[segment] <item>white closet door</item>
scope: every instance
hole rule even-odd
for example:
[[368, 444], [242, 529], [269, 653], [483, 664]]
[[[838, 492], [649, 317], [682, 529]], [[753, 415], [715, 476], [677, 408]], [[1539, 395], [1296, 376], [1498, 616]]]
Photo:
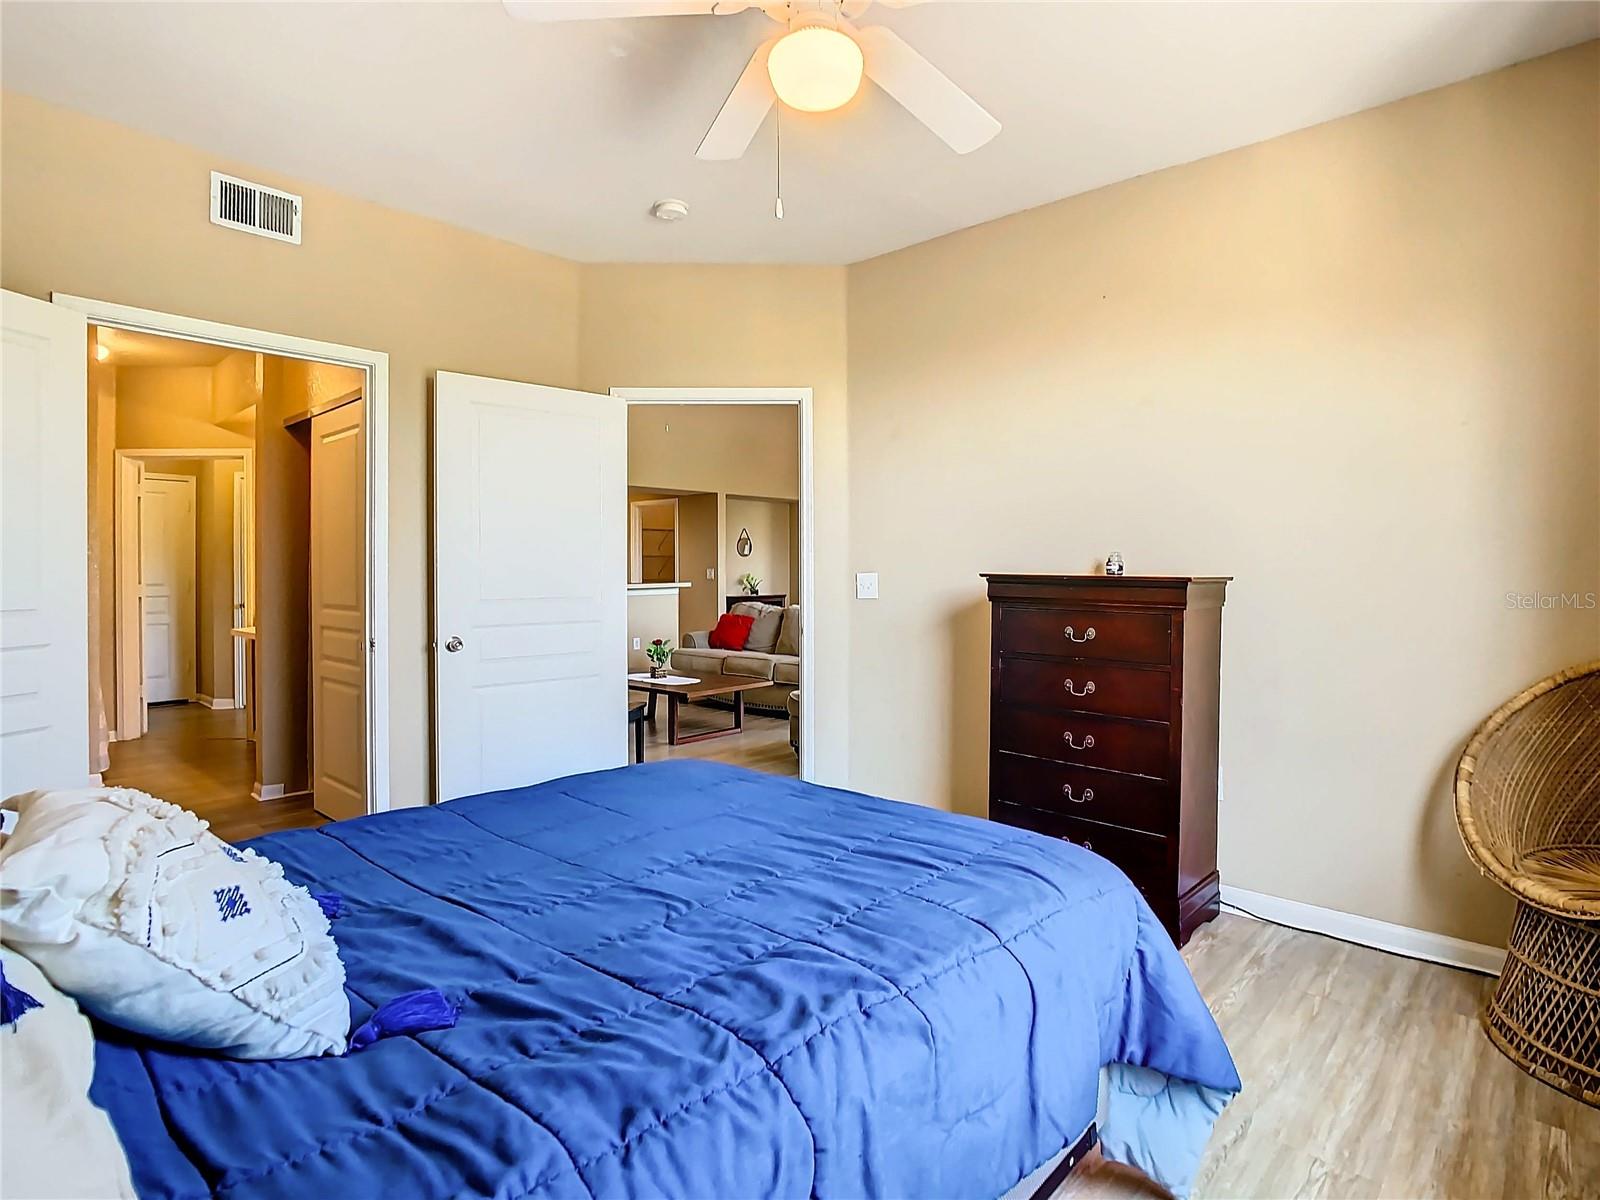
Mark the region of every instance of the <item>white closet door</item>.
[[444, 800], [622, 764], [625, 760], [627, 695], [626, 584], [627, 580], [626, 415], [622, 398], [442, 372], [435, 379], [434, 456], [435, 729], [438, 798]]
[[87, 627], [87, 326], [82, 314], [8, 291], [0, 295], [0, 549], [0, 797], [40, 787], [80, 787], [90, 782]]
[[366, 468], [363, 401], [355, 401], [314, 417], [311, 423], [311, 530], [312, 770], [315, 809], [336, 820], [365, 814], [368, 810], [367, 790], [366, 647]]
[[144, 695], [147, 704], [191, 700], [195, 694], [196, 542], [196, 491], [194, 478], [156, 474], [146, 469], [141, 495], [140, 514], [140, 590]]

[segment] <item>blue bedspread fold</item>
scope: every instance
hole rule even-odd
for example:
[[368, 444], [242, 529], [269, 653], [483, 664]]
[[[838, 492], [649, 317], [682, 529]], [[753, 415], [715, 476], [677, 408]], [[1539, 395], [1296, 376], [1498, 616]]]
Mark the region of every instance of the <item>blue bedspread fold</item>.
[[262, 838], [252, 844], [313, 890], [341, 892], [346, 912], [335, 924], [356, 1023], [388, 997], [435, 986], [463, 1005], [455, 1028], [387, 1040], [345, 1057], [249, 1064], [189, 1053], [101, 1029], [93, 1098], [111, 1113], [143, 1196], [842, 1197], [997, 1197], [1082, 1133], [1095, 1115], [1100, 1067], [1125, 1062], [1227, 1097], [1240, 1086], [1228, 1052], [1180, 957], [1131, 884], [1109, 863], [1077, 847], [1007, 826], [706, 763], [680, 762], [633, 767]]

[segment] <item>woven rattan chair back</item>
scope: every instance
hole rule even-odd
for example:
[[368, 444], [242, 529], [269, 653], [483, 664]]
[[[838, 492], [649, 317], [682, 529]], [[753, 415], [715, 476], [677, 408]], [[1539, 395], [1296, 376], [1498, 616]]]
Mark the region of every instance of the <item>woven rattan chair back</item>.
[[1489, 717], [1471, 738], [1456, 771], [1455, 811], [1462, 840], [1478, 867], [1520, 900], [1504, 971], [1482, 1018], [1491, 1040], [1523, 1070], [1589, 1104], [1600, 1107], [1600, 661], [1556, 674], [1525, 690]]

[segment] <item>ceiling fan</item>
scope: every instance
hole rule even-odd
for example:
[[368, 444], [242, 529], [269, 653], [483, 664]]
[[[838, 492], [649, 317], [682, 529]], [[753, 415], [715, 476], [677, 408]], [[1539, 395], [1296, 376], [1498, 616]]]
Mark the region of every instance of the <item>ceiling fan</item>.
[[[825, 112], [844, 106], [857, 92], [863, 77], [872, 80], [953, 149], [963, 155], [989, 142], [1002, 128], [992, 115], [892, 30], [880, 25], [858, 27], [852, 23], [874, 0], [800, 0], [760, 4], [734, 0], [592, 0], [588, 2], [544, 2], [540, 0], [502, 0], [509, 13], [522, 20], [547, 22], [663, 16], [727, 16], [757, 7], [784, 29], [758, 45], [697, 149], [696, 156], [709, 161], [741, 158], [776, 101], [803, 112]], [[878, 0], [889, 7], [905, 7], [920, 0]]]

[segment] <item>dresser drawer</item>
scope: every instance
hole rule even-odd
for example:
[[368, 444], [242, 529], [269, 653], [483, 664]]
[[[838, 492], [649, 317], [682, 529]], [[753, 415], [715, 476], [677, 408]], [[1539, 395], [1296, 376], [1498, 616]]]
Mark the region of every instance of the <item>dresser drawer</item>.
[[994, 710], [993, 749], [1041, 758], [1164, 779], [1168, 777], [1170, 728], [1164, 724], [1143, 724], [1115, 718], [1077, 713], [1052, 712], [999, 703]]
[[1126, 827], [1162, 836], [1175, 830], [1177, 806], [1171, 785], [1139, 776], [1110, 773], [1002, 753], [993, 755], [990, 800]]
[[1166, 665], [1171, 659], [1170, 619], [1166, 614], [1071, 608], [1035, 608], [1004, 605], [1001, 609], [998, 638], [1000, 652], [1074, 657]]
[[1005, 702], [1162, 721], [1170, 720], [1172, 706], [1171, 673], [1167, 669], [1128, 667], [1088, 660], [1054, 660], [1002, 657], [1000, 661], [999, 697]]
[[1125, 873], [1164, 921], [1165, 911], [1176, 904], [1175, 882], [1168, 863], [1168, 840], [1148, 834], [1042, 812], [1000, 802], [991, 802], [990, 818], [1000, 822], [1072, 842], [1109, 860]]

